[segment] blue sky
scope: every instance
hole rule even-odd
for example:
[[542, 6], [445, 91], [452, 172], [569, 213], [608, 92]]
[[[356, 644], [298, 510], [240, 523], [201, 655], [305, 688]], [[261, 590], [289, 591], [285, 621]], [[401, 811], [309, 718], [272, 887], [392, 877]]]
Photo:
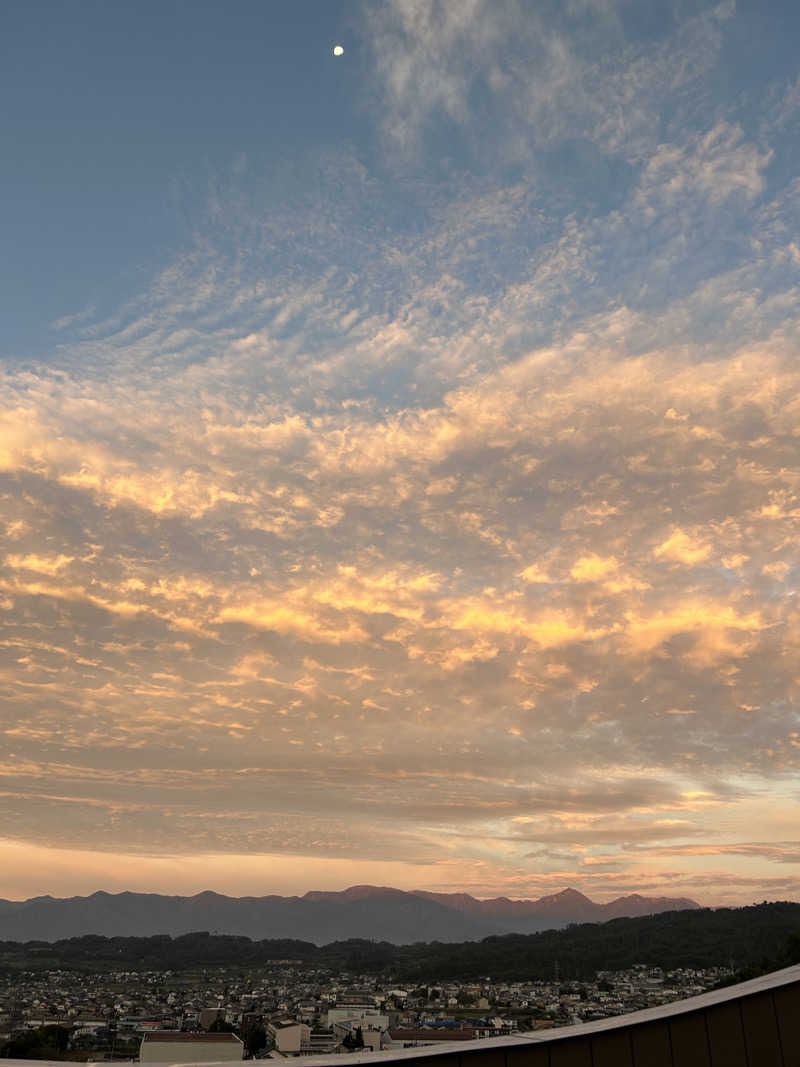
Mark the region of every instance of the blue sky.
[[130, 9], [122, 4], [82, 3], [9, 4], [3, 15], [2, 82], [4, 100], [3, 231], [19, 253], [14, 264], [8, 263], [2, 285], [14, 333], [3, 341], [6, 353], [45, 355], [41, 318], [68, 314], [85, 299], [120, 300], [163, 258], [189, 241], [210, 187], [245, 155], [255, 157], [266, 170], [299, 158], [313, 146], [368, 139], [353, 78], [357, 55], [335, 64], [330, 43], [350, 34], [348, 24], [354, 9], [340, 3], [241, 3], [227, 10], [214, 3], [144, 3]]
[[796, 601], [800, 475], [798, 461], [800, 15], [791, 4], [509, 0], [272, 3], [8, 4], [2, 12], [3, 162], [0, 377], [0, 685], [3, 733], [0, 896], [113, 888], [295, 892], [365, 882], [524, 896], [573, 885], [600, 899], [636, 889], [727, 903], [798, 894], [797, 785], [800, 622]]
[[[581, 117], [555, 111], [545, 121], [563, 120], [563, 132], [527, 130], [523, 144], [498, 169], [497, 142], [514, 136], [500, 95], [487, 90], [477, 61], [460, 85], [475, 110], [468, 125], [452, 120], [432, 91], [428, 104], [413, 100], [415, 133], [423, 137], [428, 151], [409, 159], [386, 158], [374, 106], [382, 89], [370, 67], [381, 62], [369, 33], [370, 11], [353, 3], [240, 3], [227, 11], [212, 3], [143, 3], [134, 8], [96, 3], [7, 4], [2, 45], [3, 135], [4, 140], [2, 230], [16, 254], [6, 258], [3, 280], [4, 357], [49, 357], [46, 325], [82, 306], [123, 301], [163, 260], [193, 240], [211, 190], [237, 171], [245, 188], [277, 202], [302, 189], [313, 196], [319, 179], [315, 157], [324, 149], [350, 150], [379, 177], [396, 213], [396, 183], [412, 201], [418, 182], [439, 182], [454, 168], [458, 182], [467, 174], [489, 181], [535, 174], [556, 214], [592, 215], [619, 204], [635, 173], [626, 150], [613, 152], [585, 135]], [[662, 97], [656, 125], [694, 118], [699, 125], [715, 114], [733, 116], [753, 135], [763, 120], [763, 103], [794, 71], [799, 15], [794, 4], [740, 4], [721, 41], [703, 42], [705, 4], [580, 5], [571, 19], [558, 5], [522, 4], [516, 17], [523, 21], [541, 18], [573, 36], [575, 52], [611, 65], [625, 48], [655, 48], [699, 16], [700, 49], [713, 49], [701, 81], [691, 79], [672, 96], [656, 79], [647, 89]], [[502, 41], [495, 62], [527, 63], [528, 39]], [[347, 43], [346, 57], [337, 62], [331, 55], [331, 40]], [[773, 165], [777, 177], [789, 161], [780, 158]], [[392, 68], [397, 55], [383, 57]]]

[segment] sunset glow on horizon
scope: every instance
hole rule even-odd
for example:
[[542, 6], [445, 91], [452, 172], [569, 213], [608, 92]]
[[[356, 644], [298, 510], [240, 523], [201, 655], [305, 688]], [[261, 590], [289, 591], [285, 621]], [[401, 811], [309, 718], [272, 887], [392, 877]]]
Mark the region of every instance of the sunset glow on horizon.
[[[8, 308], [0, 364], [0, 898], [116, 892], [292, 894], [364, 884], [530, 898], [572, 887], [601, 902], [626, 893], [691, 897], [705, 906], [800, 897], [800, 606], [800, 138], [799, 22], [779, 4], [649, 4], [651, 19], [621, 1], [567, 5], [510, 0], [346, 2], [260, 5], [243, 0], [236, 13], [166, 4], [157, 48], [150, 32], [160, 13], [60, 8], [52, 37], [15, 10], [15, 65], [2, 76], [17, 89], [6, 142], [22, 144], [4, 212], [22, 250], [4, 285]], [[347, 42], [347, 63], [321, 62], [337, 39]], [[43, 49], [42, 71], [27, 68], [27, 43]], [[193, 20], [190, 57], [183, 19]]]

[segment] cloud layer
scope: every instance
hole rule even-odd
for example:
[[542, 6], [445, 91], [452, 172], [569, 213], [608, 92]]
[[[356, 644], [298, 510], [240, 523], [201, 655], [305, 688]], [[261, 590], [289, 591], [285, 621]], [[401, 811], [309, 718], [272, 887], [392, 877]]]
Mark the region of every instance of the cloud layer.
[[[547, 31], [524, 5], [398, 0], [370, 13], [364, 31], [390, 172], [350, 151], [325, 154], [316, 187], [267, 208], [238, 175], [221, 182], [194, 242], [123, 308], [55, 324], [53, 354], [36, 367], [7, 362], [0, 387], [0, 665], [3, 833], [9, 858], [24, 846], [137, 854], [159, 880], [171, 855], [229, 855], [242, 875], [216, 883], [229, 890], [295, 888], [326, 858], [336, 884], [375, 879], [378, 862], [396, 884], [522, 895], [573, 884], [599, 897], [631, 889], [690, 893], [712, 902], [797, 894], [800, 874], [796, 837], [800, 618], [797, 607], [800, 425], [797, 185], [783, 130], [797, 112], [796, 86], [774, 86], [756, 131], [747, 115], [700, 104], [734, 9], [702, 8], [652, 41], [637, 39], [613, 4], [577, 4]], [[450, 175], [419, 169], [433, 132], [446, 126], [462, 162]], [[508, 107], [488, 172], [466, 163], [493, 113]], [[575, 188], [553, 191], [554, 154], [562, 147]], [[590, 204], [581, 190], [600, 158], [604, 188]], [[520, 65], [527, 49], [537, 49], [533, 73]]]

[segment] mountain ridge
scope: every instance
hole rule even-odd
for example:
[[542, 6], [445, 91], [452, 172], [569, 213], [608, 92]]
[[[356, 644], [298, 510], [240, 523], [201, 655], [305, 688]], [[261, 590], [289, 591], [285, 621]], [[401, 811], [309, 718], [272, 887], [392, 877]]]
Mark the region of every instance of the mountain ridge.
[[504, 896], [483, 900], [466, 893], [447, 894], [420, 890], [405, 891], [386, 886], [359, 885], [340, 891], [312, 890], [302, 896], [231, 897], [208, 890], [189, 896], [97, 890], [94, 894], [60, 899], [41, 896], [20, 902], [0, 900], [0, 939], [53, 941], [87, 935], [139, 937], [166, 934], [177, 936], [202, 930], [253, 938], [297, 938], [319, 944], [352, 938], [407, 944], [426, 940], [446, 942], [471, 941], [497, 934], [536, 932], [564, 927], [576, 922], [601, 922], [609, 919], [699, 908], [697, 903], [687, 898], [648, 898], [635, 893], [600, 905], [572, 888], [534, 900], [513, 900]]

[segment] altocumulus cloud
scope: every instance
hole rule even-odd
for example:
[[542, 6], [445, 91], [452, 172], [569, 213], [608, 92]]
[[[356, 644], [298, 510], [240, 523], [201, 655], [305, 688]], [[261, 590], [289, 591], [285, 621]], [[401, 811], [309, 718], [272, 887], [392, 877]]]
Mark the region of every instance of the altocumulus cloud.
[[[316, 199], [267, 209], [235, 187], [217, 195], [197, 242], [112, 316], [84, 315], [57, 324], [58, 349], [48, 366], [4, 367], [0, 416], [0, 685], [5, 746], [1, 800], [8, 837], [31, 844], [155, 855], [225, 853], [339, 860], [355, 882], [380, 859], [405, 883], [529, 894], [570, 882], [598, 894], [632, 888], [694, 892], [705, 900], [747, 899], [757, 883], [796, 893], [800, 871], [789, 824], [796, 818], [800, 636], [797, 596], [800, 257], [793, 236], [797, 180], [769, 180], [797, 110], [796, 87], [772, 87], [757, 134], [735, 112], [707, 119], [693, 107], [734, 14], [727, 4], [705, 8], [656, 44], [628, 42], [613, 5], [585, 5], [585, 17], [541, 26], [516, 4], [397, 3], [372, 12], [364, 26], [393, 174], [344, 152], [325, 157]], [[592, 152], [625, 165], [624, 195], [579, 216], [548, 183], [546, 152], [580, 132]], [[420, 180], [417, 159], [440, 121], [460, 130], [462, 157], [474, 150], [478, 122], [505, 111], [496, 169]], [[384, 225], [399, 191], [413, 204], [415, 224]], [[622, 50], [616, 67], [589, 53], [586, 35]], [[525, 41], [541, 53], [534, 73], [520, 66]], [[766, 811], [776, 838], [762, 841]], [[482, 112], [469, 105], [478, 82]]]

